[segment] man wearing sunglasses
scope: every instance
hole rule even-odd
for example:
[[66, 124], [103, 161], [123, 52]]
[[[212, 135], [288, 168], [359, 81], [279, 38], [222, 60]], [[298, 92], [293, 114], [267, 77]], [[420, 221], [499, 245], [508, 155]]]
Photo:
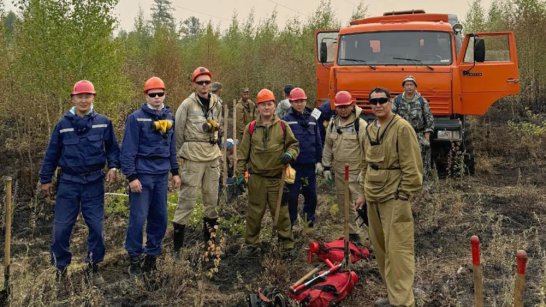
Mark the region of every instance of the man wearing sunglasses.
[[178, 157], [183, 161], [181, 173], [183, 178], [179, 194], [178, 205], [173, 218], [173, 241], [175, 255], [178, 255], [184, 241], [184, 232], [195, 204], [198, 190], [201, 192], [204, 209], [203, 231], [205, 246], [207, 247], [210, 240], [214, 240], [217, 226], [218, 212], [217, 213], [218, 185], [220, 174], [220, 162], [221, 152], [218, 144], [219, 130], [221, 126], [221, 118], [222, 106], [216, 95], [210, 93], [210, 87], [212, 75], [206, 67], [198, 67], [193, 72], [191, 78], [192, 84], [195, 91], [181, 103], [176, 113], [176, 140]]
[[249, 97], [249, 88], [246, 87], [241, 89], [241, 97], [238, 101], [236, 105], [236, 120], [237, 140], [241, 141], [243, 134], [245, 128], [247, 124], [256, 119], [257, 113], [256, 105]]
[[419, 141], [423, 163], [424, 179], [425, 183], [429, 183], [432, 175], [432, 164], [430, 140], [430, 136], [434, 129], [434, 119], [428, 102], [417, 90], [417, 84], [416, 79], [410, 75], [405, 77], [402, 83], [404, 90], [404, 92], [396, 97], [393, 104], [393, 112], [399, 115], [411, 124], [416, 132]]
[[[129, 115], [126, 122], [125, 133], [122, 144], [121, 159], [122, 170], [129, 182], [129, 206], [130, 212], [125, 246], [130, 258], [129, 275], [136, 276], [156, 270], [156, 257], [161, 254], [161, 246], [167, 227], [167, 200], [169, 171], [172, 173], [172, 183], [174, 188], [178, 188], [181, 180], [179, 174], [174, 133], [174, 118], [169, 108], [164, 105], [165, 95], [165, 84], [159, 77], [152, 77], [145, 82], [144, 93], [146, 101], [140, 109]], [[147, 241], [143, 247], [143, 228], [146, 221]], [[142, 262], [141, 255], [145, 255]]]
[[61, 167], [57, 172], [57, 192], [54, 211], [53, 239], [51, 245], [51, 263], [57, 268], [57, 278], [63, 278], [66, 274], [68, 265], [71, 263], [72, 255], [70, 251], [70, 237], [80, 210], [89, 230], [87, 243], [88, 247], [86, 261], [87, 265], [86, 273], [97, 286], [104, 282], [98, 271], [98, 264], [103, 261], [105, 250], [103, 234], [104, 204], [104, 168], [107, 163], [109, 170], [106, 176], [106, 182], [113, 182], [116, 177], [116, 170], [119, 166], [119, 149], [111, 122], [107, 117], [94, 111], [94, 102], [96, 94], [93, 84], [85, 79], [75, 83], [71, 95], [71, 100], [74, 106], [65, 114], [55, 127], [53, 132], [39, 173], [42, 193], [51, 197], [55, 189], [52, 180], [57, 167]]
[[415, 272], [414, 243], [414, 225], [410, 197], [422, 189], [422, 161], [420, 155], [420, 150], [415, 131], [407, 121], [392, 112], [392, 104], [389, 91], [382, 88], [375, 88], [370, 92], [369, 101], [376, 119], [365, 129], [365, 150], [362, 161], [361, 188], [362, 194], [356, 202], [357, 208], [362, 208], [367, 202], [369, 225], [369, 233], [381, 276], [386, 285], [388, 298], [377, 299], [376, 306], [414, 306], [413, 284]]
[[[349, 163], [349, 177], [350, 203], [353, 204], [361, 194], [359, 182], [359, 177], [361, 169], [365, 129], [367, 125], [366, 121], [360, 118], [362, 111], [361, 107], [356, 106], [351, 94], [346, 91], [340, 91], [335, 96], [335, 115], [326, 129], [325, 143], [323, 151], [322, 164], [324, 168], [323, 175], [327, 182], [335, 181], [336, 199], [339, 206], [345, 205], [345, 188], [344, 183], [345, 163]], [[349, 222], [349, 239], [356, 244], [360, 244], [361, 241], [356, 222]], [[349, 217], [349, 221], [355, 221], [357, 216], [354, 206], [352, 206]]]

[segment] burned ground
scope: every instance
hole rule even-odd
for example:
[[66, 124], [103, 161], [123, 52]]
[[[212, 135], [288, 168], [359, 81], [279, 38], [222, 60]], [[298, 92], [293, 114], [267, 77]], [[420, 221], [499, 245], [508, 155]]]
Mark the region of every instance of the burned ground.
[[[332, 187], [321, 182], [319, 194], [318, 221], [313, 235], [305, 235], [299, 225], [295, 226], [298, 254], [293, 260], [283, 260], [271, 232], [271, 218], [266, 214], [262, 236], [263, 257], [246, 258], [240, 253], [243, 247], [242, 230], [244, 226], [241, 216], [246, 208], [244, 196], [224, 207], [225, 219], [221, 222], [222, 242], [218, 247], [224, 255], [216, 261], [216, 266], [203, 262], [204, 246], [202, 242], [201, 222], [197, 214], [188, 235], [182, 258], [177, 261], [171, 256], [171, 228], [164, 242], [165, 249], [159, 263], [159, 272], [145, 281], [130, 280], [127, 273], [128, 262], [123, 246], [127, 217], [124, 200], [107, 199], [108, 212], [105, 222], [105, 232], [107, 243], [107, 256], [103, 264], [103, 275], [107, 283], [101, 287], [89, 286], [82, 273], [87, 231], [84, 222], [79, 219], [72, 237], [73, 262], [68, 279], [62, 283], [55, 282], [54, 272], [49, 265], [49, 247], [53, 207], [51, 202], [15, 193], [14, 232], [12, 246], [12, 302], [14, 306], [31, 306], [46, 305], [69, 306], [77, 305], [96, 306], [109, 305], [124, 306], [245, 306], [246, 297], [258, 288], [276, 287], [286, 292], [288, 286], [313, 267], [306, 262], [306, 248], [310, 240], [332, 240], [342, 235], [341, 211], [334, 202]], [[543, 136], [534, 140], [534, 144], [518, 141], [517, 135], [502, 121], [492, 122], [490, 118], [474, 120], [475, 147], [478, 161], [476, 175], [437, 180], [431, 192], [414, 200], [416, 247], [416, 298], [418, 306], [469, 306], [473, 304], [472, 269], [470, 251], [470, 237], [477, 234], [481, 240], [486, 304], [490, 306], [508, 306], [512, 304], [515, 270], [515, 254], [518, 249], [525, 249], [529, 256], [525, 306], [544, 306], [546, 299], [546, 228], [546, 195], [544, 184], [546, 177], [546, 141]], [[352, 268], [359, 274], [360, 280], [348, 298], [343, 302], [343, 306], [370, 306], [375, 299], [386, 295], [375, 262], [360, 261]], [[119, 192], [119, 187], [110, 190]]]

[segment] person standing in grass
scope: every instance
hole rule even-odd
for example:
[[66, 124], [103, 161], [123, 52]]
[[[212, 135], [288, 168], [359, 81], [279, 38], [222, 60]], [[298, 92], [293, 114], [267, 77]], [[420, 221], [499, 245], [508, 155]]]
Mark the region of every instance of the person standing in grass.
[[99, 273], [99, 263], [103, 261], [105, 253], [105, 247], [103, 235], [104, 205], [104, 181], [105, 175], [104, 168], [107, 164], [109, 170], [106, 174], [106, 182], [113, 182], [116, 178], [116, 173], [119, 166], [119, 149], [111, 122], [106, 116], [98, 113], [94, 110], [94, 104], [96, 93], [94, 86], [90, 81], [82, 80], [76, 82], [71, 93], [72, 107], [55, 126], [39, 173], [42, 192], [47, 196], [52, 196], [55, 192], [55, 188], [52, 183], [54, 172], [59, 166], [56, 199], [54, 213], [53, 237], [51, 248], [51, 262], [56, 268], [58, 278], [66, 275], [67, 267], [71, 263], [72, 255], [70, 251], [70, 237], [80, 210], [89, 230], [87, 244], [86, 273], [91, 276], [96, 284], [104, 281]]
[[[260, 254], [259, 237], [263, 217], [267, 208], [271, 213], [271, 217], [275, 216], [279, 191], [281, 182], [282, 173], [287, 164], [295, 160], [299, 153], [298, 142], [289, 126], [275, 115], [275, 98], [273, 92], [268, 89], [262, 89], [257, 95], [256, 101], [259, 114], [257, 119], [249, 123], [245, 128], [241, 143], [238, 148], [236, 173], [238, 186], [243, 187], [245, 180], [244, 175], [247, 169], [250, 174], [248, 181], [248, 205], [246, 221], [245, 241], [247, 245], [243, 252], [244, 256], [254, 256]], [[291, 227], [290, 218], [287, 206], [283, 205], [280, 209], [278, 222], [276, 226], [279, 241], [286, 256], [290, 257], [294, 248], [294, 240]]]
[[365, 145], [365, 150], [362, 161], [361, 184], [362, 195], [355, 201], [358, 208], [368, 205], [369, 232], [371, 241], [381, 276], [387, 288], [388, 298], [382, 298], [375, 301], [376, 306], [415, 306], [413, 286], [415, 272], [414, 229], [414, 224], [410, 199], [422, 189], [423, 169], [417, 135], [410, 123], [392, 112], [392, 103], [389, 91], [383, 88], [373, 88], [369, 95], [369, 102], [376, 119], [366, 128]]
[[179, 255], [179, 251], [183, 247], [185, 230], [195, 206], [198, 192], [201, 192], [204, 210], [203, 225], [203, 239], [206, 247], [216, 236], [216, 231], [218, 227], [218, 201], [221, 151], [218, 144], [219, 132], [222, 121], [222, 105], [215, 94], [210, 93], [212, 74], [206, 67], [198, 67], [193, 71], [191, 79], [194, 90], [180, 105], [176, 112], [176, 129], [177, 151], [178, 157], [183, 161], [181, 173], [183, 181], [179, 193], [178, 205], [173, 218], [173, 246], [175, 255]]
[[317, 204], [316, 183], [316, 168], [322, 169], [321, 161], [322, 155], [322, 145], [320, 133], [316, 118], [312, 116], [312, 111], [306, 107], [307, 103], [307, 97], [303, 89], [295, 87], [290, 93], [289, 98], [292, 107], [282, 119], [289, 125], [298, 141], [300, 152], [297, 159], [291, 163], [296, 172], [295, 183], [289, 186], [290, 191], [289, 198], [289, 208], [291, 224], [292, 226], [296, 223], [298, 214], [298, 200], [300, 193], [304, 196], [303, 216], [304, 222], [304, 231], [311, 232], [315, 222], [315, 213]]
[[[122, 170], [129, 182], [129, 203], [130, 211], [125, 246], [130, 258], [129, 275], [136, 276], [156, 270], [156, 259], [161, 253], [163, 240], [167, 227], [167, 201], [169, 172], [171, 172], [173, 188], [177, 189], [181, 182], [176, 154], [176, 145], [174, 135], [174, 117], [169, 108], [165, 106], [164, 101], [166, 97], [164, 81], [157, 77], [152, 77], [145, 82], [144, 93], [146, 101], [139, 110], [134, 112], [127, 118], [124, 136], [121, 149], [121, 162]], [[146, 222], [146, 243], [143, 247], [143, 227]]]

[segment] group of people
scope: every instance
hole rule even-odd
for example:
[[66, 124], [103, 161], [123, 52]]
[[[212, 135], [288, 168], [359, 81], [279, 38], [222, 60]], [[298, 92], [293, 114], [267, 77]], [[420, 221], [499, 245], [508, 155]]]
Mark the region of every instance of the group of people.
[[[422, 188], [423, 164], [421, 153], [430, 143], [432, 116], [419, 120], [415, 115], [430, 112], [428, 102], [415, 91], [418, 82], [409, 75], [402, 84], [407, 91], [392, 101], [388, 89], [375, 88], [370, 91], [369, 100], [375, 120], [369, 124], [361, 118], [362, 112], [349, 92], [341, 91], [335, 95], [334, 110], [328, 104], [315, 109], [307, 108], [307, 95], [302, 88], [287, 85], [284, 89], [285, 99], [278, 104], [274, 93], [268, 89], [259, 90], [255, 102], [251, 100], [248, 87], [241, 89], [241, 97], [236, 106], [237, 134], [232, 141], [239, 142], [235, 174], [237, 185], [248, 188], [248, 205], [246, 214], [245, 255], [260, 254], [259, 234], [266, 209], [279, 218], [275, 226], [281, 249], [290, 255], [294, 248], [293, 226], [298, 222], [298, 196], [303, 193], [304, 203], [302, 219], [307, 230], [315, 227], [317, 202], [316, 179], [320, 174], [329, 182], [334, 182], [338, 205], [344, 204], [344, 165], [349, 164], [349, 195], [352, 206], [350, 221], [356, 220], [356, 209], [367, 209], [369, 237], [388, 291], [387, 303], [403, 306], [413, 306], [414, 251], [413, 222], [410, 200]], [[144, 85], [145, 104], [127, 117], [121, 149], [117, 143], [111, 121], [94, 110], [95, 90], [93, 84], [86, 80], [76, 82], [71, 93], [72, 107], [55, 126], [40, 171], [41, 190], [47, 195], [54, 194], [53, 177], [58, 167], [51, 259], [59, 277], [64, 277], [71, 260], [69, 241], [74, 224], [80, 211], [89, 229], [86, 273], [100, 279], [98, 264], [104, 259], [105, 249], [103, 234], [104, 202], [104, 181], [114, 182], [119, 167], [128, 181], [130, 210], [125, 245], [130, 260], [129, 273], [134, 276], [154, 271], [167, 227], [167, 196], [170, 172], [173, 189], [179, 189], [179, 198], [173, 221], [173, 251], [177, 256], [184, 244], [185, 231], [200, 190], [204, 208], [203, 233], [205, 243], [214, 238], [218, 223], [218, 186], [221, 170], [219, 140], [222, 118], [221, 83], [212, 83], [212, 74], [206, 67], [197, 67], [191, 77], [194, 92], [181, 103], [174, 115], [165, 104], [166, 86], [159, 77], [149, 78]], [[277, 205], [283, 174], [289, 167], [295, 170], [294, 182], [288, 185], [287, 198], [282, 206]], [[360, 243], [359, 229], [351, 221], [349, 238], [356, 244]], [[146, 224], [146, 241], [143, 245], [143, 225]]]

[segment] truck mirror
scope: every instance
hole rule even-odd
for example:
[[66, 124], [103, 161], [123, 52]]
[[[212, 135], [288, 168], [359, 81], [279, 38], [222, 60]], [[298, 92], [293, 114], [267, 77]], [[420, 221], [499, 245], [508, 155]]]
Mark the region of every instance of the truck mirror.
[[484, 62], [485, 60], [485, 41], [482, 39], [475, 37], [474, 48], [474, 61], [477, 62]]
[[326, 63], [327, 61], [327, 46], [326, 42], [321, 42], [320, 47], [320, 56], [319, 61], [322, 63]]

